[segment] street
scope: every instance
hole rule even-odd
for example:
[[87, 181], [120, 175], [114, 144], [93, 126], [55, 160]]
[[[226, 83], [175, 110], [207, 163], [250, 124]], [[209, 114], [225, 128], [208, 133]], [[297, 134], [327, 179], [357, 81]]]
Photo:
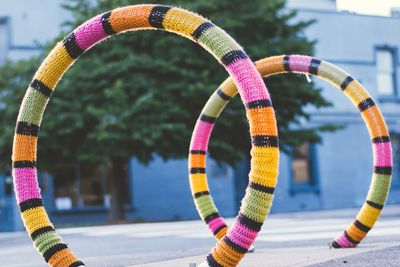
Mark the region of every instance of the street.
[[[344, 230], [345, 226], [353, 220], [357, 209], [279, 214], [270, 215], [263, 227], [255, 245], [256, 252], [246, 255], [240, 266], [378, 266], [400, 266], [400, 206], [386, 206], [381, 218], [358, 248], [334, 250], [329, 248], [327, 244], [334, 236]], [[109, 267], [126, 266], [136, 266], [151, 267], [160, 266], [189, 267], [191, 263], [200, 263], [215, 242], [202, 221], [189, 221], [187, 222], [150, 223], [122, 225], [86, 227], [59, 229], [58, 231], [76, 254], [89, 266]], [[25, 232], [0, 234], [0, 265], [10, 267], [33, 267], [46, 266], [43, 260], [35, 250]]]

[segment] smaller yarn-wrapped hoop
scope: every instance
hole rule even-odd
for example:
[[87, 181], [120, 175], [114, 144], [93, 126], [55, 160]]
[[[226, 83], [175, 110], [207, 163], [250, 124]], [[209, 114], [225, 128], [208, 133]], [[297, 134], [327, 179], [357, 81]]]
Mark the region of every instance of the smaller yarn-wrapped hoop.
[[[256, 67], [262, 76], [269, 76], [287, 73], [294, 73], [311, 74], [331, 83], [345, 94], [359, 110], [369, 132], [373, 146], [374, 168], [372, 180], [366, 201], [353, 223], [348, 226], [345, 231], [330, 243], [331, 247], [336, 248], [354, 247], [362, 240], [374, 225], [378, 218], [386, 200], [390, 186], [392, 165], [391, 145], [386, 124], [379, 109], [368, 93], [361, 84], [344, 71], [328, 62], [307, 56], [297, 55], [287, 56], [283, 55], [263, 59], [256, 62]], [[207, 184], [207, 177], [205, 174], [202, 181], [195, 180], [190, 176], [190, 183], [194, 201], [200, 216], [206, 223], [217, 240], [224, 239], [228, 228], [218, 211], [214, 203]], [[204, 107], [198, 120], [199, 124], [205, 116], [215, 122], [227, 104], [238, 91], [229, 77], [214, 93]], [[250, 183], [246, 196], [242, 203], [239, 216], [245, 216], [255, 221], [261, 221], [259, 210], [261, 206], [269, 206], [270, 202], [263, 202], [259, 196], [272, 199], [274, 187], [263, 187]], [[209, 132], [199, 131], [197, 124], [192, 135], [191, 151], [189, 155], [189, 169], [194, 166], [206, 169], [206, 152], [212, 127]], [[192, 152], [198, 136], [204, 136], [204, 152], [200, 160], [198, 155]], [[240, 254], [246, 241], [242, 239], [240, 244], [232, 244], [232, 248]], [[260, 101], [252, 103], [252, 107], [262, 108], [268, 104]], [[212, 262], [208, 262], [209, 266], [214, 266]]]

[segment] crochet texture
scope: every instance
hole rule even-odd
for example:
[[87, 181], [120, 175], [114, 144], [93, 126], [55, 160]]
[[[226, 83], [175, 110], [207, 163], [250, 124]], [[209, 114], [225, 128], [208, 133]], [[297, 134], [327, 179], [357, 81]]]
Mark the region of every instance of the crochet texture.
[[[348, 226], [344, 232], [331, 242], [331, 247], [336, 248], [355, 247], [366, 235], [376, 222], [385, 203], [391, 183], [392, 160], [391, 145], [386, 124], [379, 109], [368, 93], [361, 84], [344, 71], [330, 63], [307, 56], [297, 55], [287, 56], [283, 55], [263, 59], [256, 62], [256, 67], [262, 76], [268, 76], [287, 73], [296, 73], [311, 74], [329, 82], [342, 91], [352, 102], [358, 108], [370, 134], [373, 150], [373, 162], [374, 168], [372, 176], [372, 180], [366, 201], [359, 212], [355, 220]], [[206, 168], [206, 152], [213, 124], [229, 101], [236, 95], [237, 90], [232, 80], [228, 77], [212, 95], [203, 109], [199, 117], [192, 136], [189, 159], [189, 168]], [[231, 242], [231, 235], [225, 236], [228, 228], [215, 206], [208, 187], [206, 174], [202, 174], [200, 182], [198, 177], [190, 176], [190, 184], [195, 204], [201, 218], [205, 221], [217, 240], [221, 239]], [[273, 197], [274, 186], [261, 187], [250, 178], [250, 183], [240, 209], [239, 218], [250, 218], [254, 223], [245, 226], [256, 234], [265, 217], [263, 213], [266, 205], [270, 205], [272, 201], [264, 201]], [[247, 239], [235, 239], [236, 248], [237, 252], [246, 251], [250, 243]], [[260, 109], [266, 106], [265, 102], [252, 102], [248, 108], [256, 107]], [[208, 119], [210, 125], [206, 130], [200, 126], [204, 123], [204, 118]], [[264, 164], [260, 161], [254, 162], [256, 158], [252, 157], [252, 165]], [[201, 154], [197, 151], [201, 148]], [[271, 123], [265, 120], [266, 124]]]
[[[217, 244], [208, 257], [211, 266], [235, 266], [243, 256], [246, 250], [254, 240], [261, 225], [261, 218], [265, 218], [269, 209], [270, 195], [262, 193], [275, 186], [278, 172], [278, 160], [279, 154], [276, 122], [269, 95], [260, 75], [244, 51], [233, 39], [220, 28], [201, 16], [179, 8], [155, 5], [136, 5], [116, 9], [97, 16], [84, 23], [56, 45], [41, 65], [28, 88], [21, 105], [17, 121], [12, 157], [14, 182], [16, 195], [25, 227], [33, 241], [34, 245], [50, 266], [85, 266], [82, 262], [74, 255], [56, 232], [44, 208], [37, 179], [37, 144], [39, 129], [45, 108], [58, 82], [66, 71], [80, 55], [97, 43], [114, 34], [126, 31], [152, 29], [160, 29], [181, 35], [198, 43], [210, 52], [226, 69], [236, 83], [243, 102], [245, 103], [250, 126], [253, 146], [252, 151], [253, 159], [250, 175], [251, 187], [244, 199], [250, 199], [249, 192], [255, 192], [258, 197], [257, 201], [266, 204], [259, 208], [259, 213], [257, 221], [246, 214], [253, 214], [244, 207], [234, 226], [226, 238]], [[204, 184], [205, 167], [195, 166], [191, 169], [192, 181], [199, 188]], [[210, 131], [212, 126], [212, 117], [205, 117], [197, 124], [200, 131]], [[198, 146], [194, 144], [192, 154], [201, 157], [205, 148], [202, 144], [206, 137], [197, 139]], [[246, 240], [246, 245], [241, 241]]]

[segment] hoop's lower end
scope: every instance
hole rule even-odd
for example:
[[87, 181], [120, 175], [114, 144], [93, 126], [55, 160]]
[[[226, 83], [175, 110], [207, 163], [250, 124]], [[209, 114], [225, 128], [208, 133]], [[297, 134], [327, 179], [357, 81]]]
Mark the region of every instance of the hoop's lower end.
[[333, 249], [348, 248], [353, 248], [357, 246], [357, 244], [352, 241], [347, 237], [345, 233], [342, 233], [342, 234], [333, 240], [329, 243], [329, 247]]

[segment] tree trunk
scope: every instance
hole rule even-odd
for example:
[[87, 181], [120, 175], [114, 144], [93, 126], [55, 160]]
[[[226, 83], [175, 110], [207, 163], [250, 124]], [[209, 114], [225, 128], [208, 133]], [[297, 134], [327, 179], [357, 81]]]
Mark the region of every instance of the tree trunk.
[[125, 218], [125, 212], [124, 207], [127, 191], [128, 193], [127, 186], [128, 186], [127, 179], [128, 179], [127, 174], [126, 161], [121, 159], [113, 159], [111, 169], [111, 206], [110, 215], [112, 221], [123, 221]]

